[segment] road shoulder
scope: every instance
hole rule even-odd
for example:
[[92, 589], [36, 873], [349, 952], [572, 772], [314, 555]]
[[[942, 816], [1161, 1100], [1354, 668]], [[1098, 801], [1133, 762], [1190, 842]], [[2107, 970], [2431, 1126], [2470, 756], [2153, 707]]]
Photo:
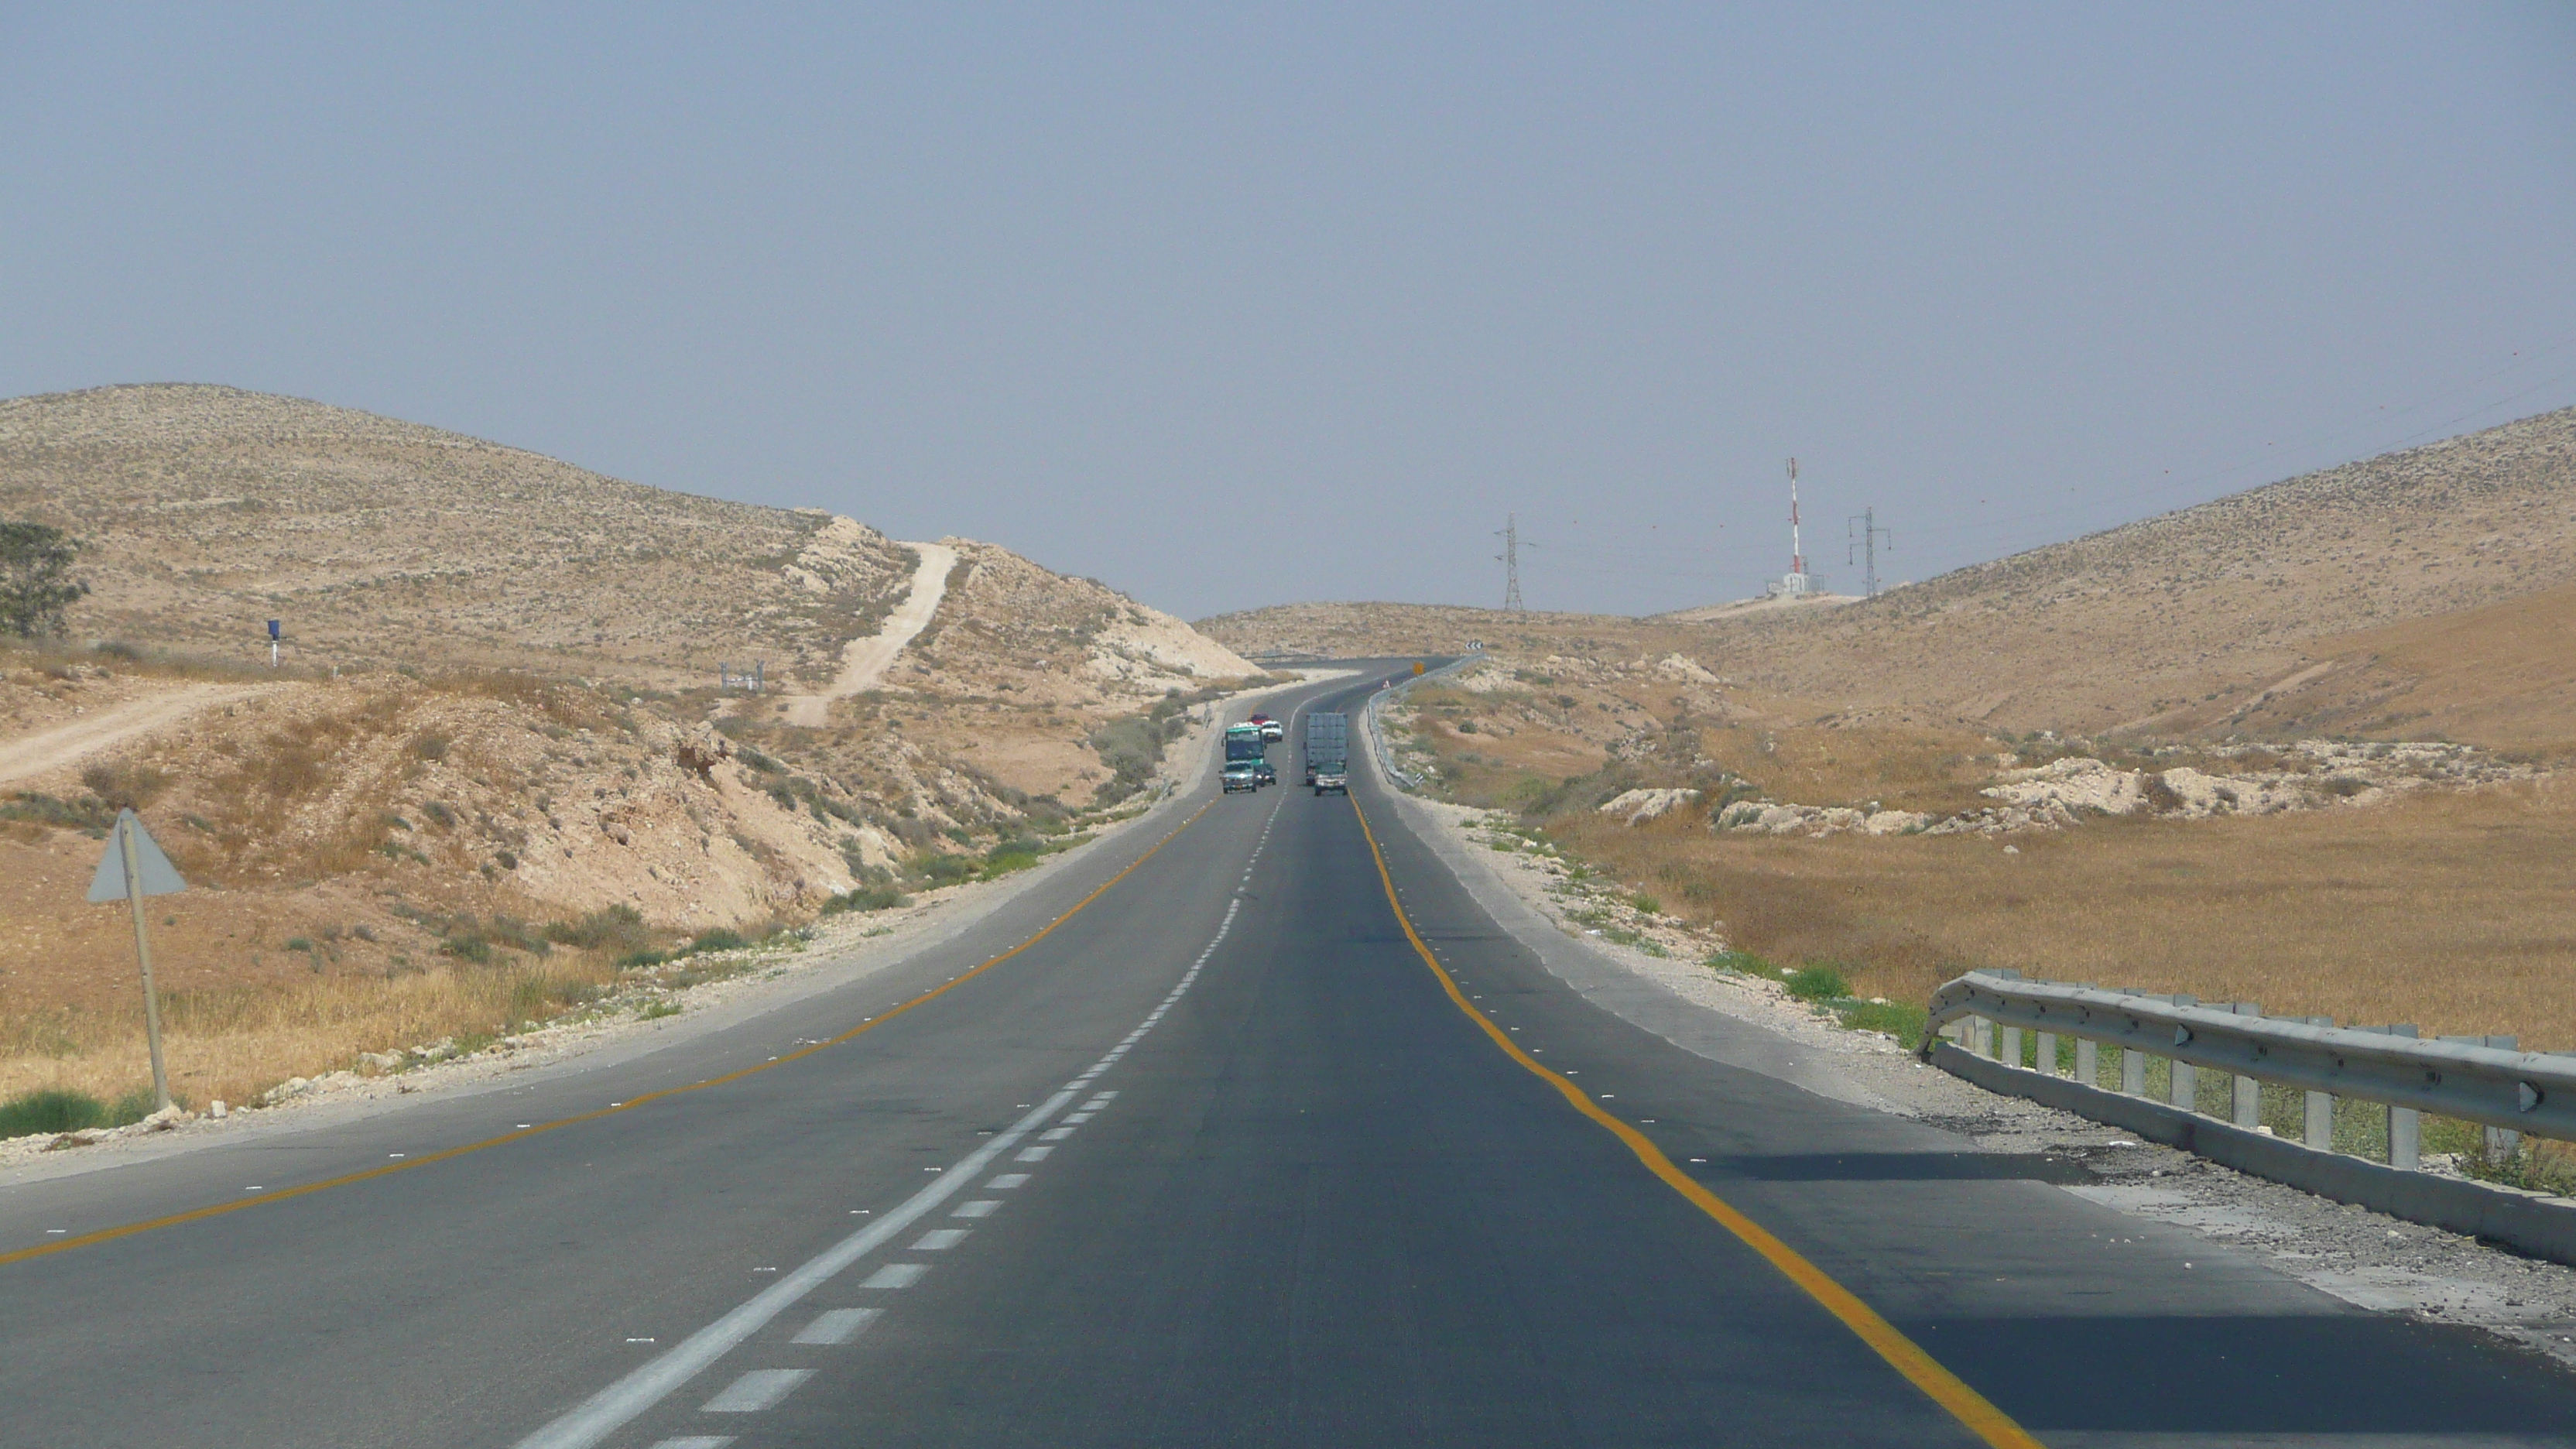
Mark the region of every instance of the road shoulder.
[[1581, 997], [1645, 1031], [1703, 1058], [1764, 1075], [1837, 1102], [1909, 1118], [1954, 1136], [1962, 1150], [2075, 1158], [2099, 1179], [2064, 1191], [2130, 1216], [2179, 1227], [2359, 1308], [2483, 1329], [2576, 1368], [2576, 1270], [2484, 1247], [2475, 1240], [2380, 1215], [2239, 1173], [2068, 1113], [1988, 1092], [1926, 1065], [1884, 1035], [1842, 1029], [1782, 995], [1775, 983], [1725, 977], [1694, 962], [1666, 959], [1594, 939], [1553, 913], [1544, 873], [1492, 848], [1475, 826], [1488, 812], [1426, 800], [1390, 786], [1371, 759], [1368, 767], [1410, 832], [1452, 873], [1481, 909]]

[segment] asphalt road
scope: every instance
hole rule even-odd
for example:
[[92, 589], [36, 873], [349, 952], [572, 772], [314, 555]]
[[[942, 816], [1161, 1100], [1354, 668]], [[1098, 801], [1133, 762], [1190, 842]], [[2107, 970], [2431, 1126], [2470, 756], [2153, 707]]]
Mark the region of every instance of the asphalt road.
[[[1201, 792], [893, 972], [661, 1049], [370, 1118], [0, 1191], [0, 1253], [72, 1245], [0, 1265], [0, 1445], [435, 1446], [1777, 1444], [2576, 1444], [2576, 1385], [2552, 1365], [2473, 1334], [2353, 1311], [2239, 1254], [2062, 1193], [2065, 1165], [1964, 1153], [1958, 1140], [1687, 1052], [1592, 1005], [1485, 915], [1365, 777], [1352, 798]], [[198, 1213], [99, 1242], [101, 1230]]]

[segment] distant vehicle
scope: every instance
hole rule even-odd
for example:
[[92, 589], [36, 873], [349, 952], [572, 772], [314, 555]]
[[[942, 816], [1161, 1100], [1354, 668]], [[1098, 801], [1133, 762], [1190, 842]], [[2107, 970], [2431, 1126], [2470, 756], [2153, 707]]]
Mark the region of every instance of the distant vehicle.
[[1277, 777], [1275, 769], [1267, 759], [1263, 758], [1252, 762], [1258, 783], [1265, 786], [1277, 784]]
[[1265, 741], [1274, 742], [1284, 739], [1285, 725], [1280, 721], [1273, 719], [1264, 719], [1258, 722]]
[[1261, 783], [1254, 762], [1247, 760], [1227, 761], [1221, 776], [1223, 792], [1257, 792]]
[[1328, 768], [1336, 772], [1342, 771], [1347, 759], [1348, 724], [1347, 715], [1340, 713], [1311, 712], [1307, 715], [1303, 752], [1306, 784], [1315, 785], [1321, 772]]
[[1228, 726], [1224, 735], [1224, 759], [1229, 762], [1264, 759], [1266, 744], [1258, 724], [1243, 723]]
[[1346, 763], [1335, 762], [1316, 769], [1311, 778], [1314, 793], [1318, 796], [1328, 793], [1348, 794], [1348, 781]]

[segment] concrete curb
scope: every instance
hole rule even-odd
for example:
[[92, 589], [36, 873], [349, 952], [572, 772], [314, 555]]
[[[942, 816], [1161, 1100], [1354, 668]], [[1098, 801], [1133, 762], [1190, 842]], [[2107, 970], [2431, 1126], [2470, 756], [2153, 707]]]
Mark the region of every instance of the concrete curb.
[[2229, 1168], [2405, 1220], [2498, 1243], [2563, 1264], [2576, 1264], [2576, 1200], [2472, 1181], [2398, 1169], [2356, 1157], [2312, 1149], [2299, 1142], [2255, 1132], [2167, 1105], [2000, 1063], [1944, 1041], [1930, 1055], [1931, 1064], [1986, 1090], [2023, 1098], [2136, 1133], [2138, 1137], [2199, 1155]]

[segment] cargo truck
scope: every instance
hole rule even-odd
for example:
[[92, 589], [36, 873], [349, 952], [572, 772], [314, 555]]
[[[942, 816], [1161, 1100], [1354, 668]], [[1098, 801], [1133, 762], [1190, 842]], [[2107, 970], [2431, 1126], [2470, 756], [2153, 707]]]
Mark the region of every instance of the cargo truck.
[[1310, 712], [1307, 717], [1304, 751], [1305, 779], [1319, 795], [1328, 791], [1347, 792], [1348, 716], [1341, 713]]

